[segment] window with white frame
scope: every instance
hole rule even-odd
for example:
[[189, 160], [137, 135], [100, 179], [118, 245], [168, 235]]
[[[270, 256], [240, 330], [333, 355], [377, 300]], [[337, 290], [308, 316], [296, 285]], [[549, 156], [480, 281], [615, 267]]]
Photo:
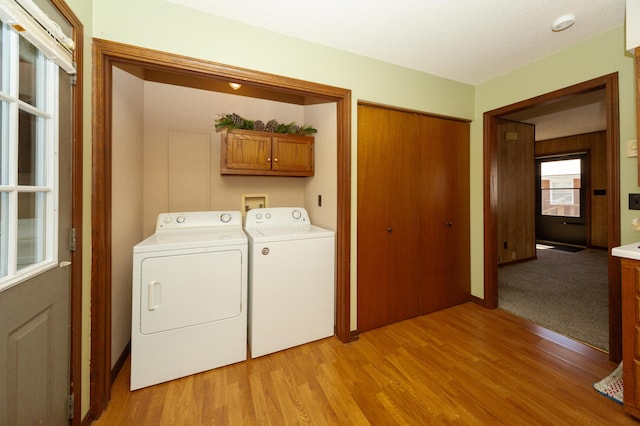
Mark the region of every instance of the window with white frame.
[[557, 216], [580, 217], [581, 214], [580, 197], [582, 189], [581, 177], [582, 173], [582, 164], [579, 158], [571, 159], [552, 159], [540, 162], [540, 176], [541, 182], [540, 189], [541, 209], [540, 213], [544, 216]]
[[[26, 13], [24, 3], [29, 7], [35, 7], [30, 0], [0, 0], [0, 19], [2, 23], [0, 34], [0, 272], [0, 291], [57, 265], [58, 186], [58, 67], [61, 63], [59, 52], [60, 46], [50, 31], [42, 32], [43, 25], [38, 21], [34, 27], [33, 12]], [[69, 59], [71, 55], [66, 54], [64, 60], [66, 70], [73, 72], [73, 65]]]

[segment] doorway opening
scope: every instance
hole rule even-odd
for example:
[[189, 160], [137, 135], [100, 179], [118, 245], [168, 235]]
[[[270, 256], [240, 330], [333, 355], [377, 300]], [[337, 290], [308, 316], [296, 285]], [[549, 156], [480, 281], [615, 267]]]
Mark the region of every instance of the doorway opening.
[[336, 336], [344, 342], [353, 340], [350, 330], [350, 206], [351, 128], [351, 94], [349, 90], [312, 83], [177, 55], [98, 39], [94, 39], [94, 115], [92, 226], [92, 292], [91, 314], [92, 322], [91, 351], [91, 417], [98, 418], [109, 403], [111, 392], [111, 234], [111, 186], [112, 164], [111, 152], [112, 106], [112, 71], [114, 66], [140, 68], [143, 78], [154, 79], [160, 73], [178, 83], [187, 84], [194, 81], [212, 86], [228, 86], [228, 82], [242, 82], [243, 87], [250, 87], [257, 96], [274, 97], [278, 100], [291, 102], [292, 98], [297, 102], [332, 102], [336, 104], [337, 182], [336, 279]]
[[[530, 99], [484, 113], [484, 287], [485, 307], [498, 308], [498, 274], [497, 207], [499, 196], [496, 185], [498, 174], [497, 126], [499, 118], [537, 106], [547, 106], [569, 97], [599, 90], [604, 90], [604, 105], [606, 124], [605, 136], [606, 154], [607, 211], [606, 238], [608, 249], [619, 245], [620, 235], [619, 180], [619, 140], [618, 79], [617, 72]], [[616, 363], [621, 359], [621, 302], [619, 260], [608, 255], [607, 259], [609, 307], [608, 306], [609, 346], [609, 358]]]

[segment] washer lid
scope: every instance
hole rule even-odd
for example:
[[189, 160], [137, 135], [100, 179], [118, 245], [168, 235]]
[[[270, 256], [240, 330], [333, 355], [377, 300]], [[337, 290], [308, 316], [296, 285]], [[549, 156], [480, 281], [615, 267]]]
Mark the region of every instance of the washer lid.
[[299, 226], [273, 227], [246, 228], [245, 231], [251, 241], [258, 242], [285, 241], [286, 240], [305, 239], [334, 237], [334, 232], [330, 230], [318, 227], [314, 225], [297, 225]]
[[136, 245], [133, 250], [135, 253], [195, 248], [218, 246], [241, 245], [247, 245], [247, 237], [240, 226], [226, 226], [228, 227], [211, 228], [189, 229], [167, 231], [157, 232]]

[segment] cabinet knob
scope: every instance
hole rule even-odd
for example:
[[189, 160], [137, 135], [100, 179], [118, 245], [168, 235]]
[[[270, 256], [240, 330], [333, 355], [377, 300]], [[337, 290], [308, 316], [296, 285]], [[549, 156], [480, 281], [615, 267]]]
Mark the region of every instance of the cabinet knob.
[[391, 227], [387, 227], [386, 230], [386, 231], [390, 233], [394, 231], [393, 230]]
[[266, 162], [267, 160], [267, 162], [271, 162], [271, 158], [267, 158]]
[[276, 158], [274, 158], [274, 162], [278, 162], [278, 159]]

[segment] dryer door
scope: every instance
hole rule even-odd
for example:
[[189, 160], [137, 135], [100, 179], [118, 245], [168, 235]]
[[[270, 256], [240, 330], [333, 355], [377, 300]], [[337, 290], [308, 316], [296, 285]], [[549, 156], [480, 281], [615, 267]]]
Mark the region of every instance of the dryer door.
[[140, 309], [140, 332], [146, 335], [236, 317], [242, 313], [242, 250], [225, 250], [219, 251], [150, 257], [144, 259], [141, 264]]

